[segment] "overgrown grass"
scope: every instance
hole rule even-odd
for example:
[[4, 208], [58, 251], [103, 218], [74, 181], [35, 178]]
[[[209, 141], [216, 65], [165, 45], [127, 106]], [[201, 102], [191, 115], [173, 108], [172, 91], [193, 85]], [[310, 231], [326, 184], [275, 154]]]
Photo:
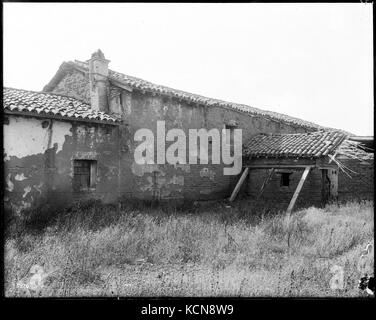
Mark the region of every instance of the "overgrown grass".
[[[139, 208], [132, 206], [121, 208], [97, 204], [81, 206], [57, 213], [53, 221], [36, 222], [29, 219], [25, 226], [8, 226], [5, 247], [5, 291], [7, 296], [39, 295], [44, 296], [295, 296], [363, 296], [357, 287], [360, 276], [357, 265], [362, 250], [368, 242], [373, 242], [374, 223], [373, 216], [373, 202], [351, 203], [338, 206], [332, 205], [322, 209], [310, 208], [294, 213], [288, 226], [283, 213], [264, 212], [260, 207], [257, 212], [243, 201], [233, 208], [222, 202], [199, 208], [193, 207], [185, 211], [166, 210], [150, 207]], [[48, 272], [53, 271], [46, 280], [44, 288], [37, 292], [25, 292], [16, 284], [28, 277], [30, 267], [38, 263]], [[344, 269], [344, 288], [335, 290], [331, 289], [329, 283], [333, 275], [330, 271], [335, 264]]]

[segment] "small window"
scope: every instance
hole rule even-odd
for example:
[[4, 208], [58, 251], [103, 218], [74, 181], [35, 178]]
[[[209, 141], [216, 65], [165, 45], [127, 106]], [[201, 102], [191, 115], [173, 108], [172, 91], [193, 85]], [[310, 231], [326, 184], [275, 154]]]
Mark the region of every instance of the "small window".
[[290, 173], [281, 173], [281, 186], [289, 186], [290, 182]]
[[74, 160], [73, 166], [74, 172], [73, 187], [74, 191], [86, 191], [90, 189], [95, 187], [96, 179], [96, 160]]

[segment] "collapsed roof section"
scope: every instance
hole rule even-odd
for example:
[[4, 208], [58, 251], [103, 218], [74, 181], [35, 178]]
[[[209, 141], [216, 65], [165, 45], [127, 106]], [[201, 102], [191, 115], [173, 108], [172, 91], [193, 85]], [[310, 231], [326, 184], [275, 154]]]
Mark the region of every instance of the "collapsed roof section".
[[274, 134], [270, 135], [262, 134], [257, 135], [250, 139], [243, 147], [243, 157], [247, 164], [253, 166], [263, 166], [267, 165], [272, 168], [283, 166], [295, 167], [305, 165], [310, 161], [310, 166], [338, 166], [338, 168], [351, 178], [351, 174], [356, 173], [345, 165], [347, 159], [360, 161], [362, 164], [373, 165], [374, 154], [374, 150], [360, 142], [352, 140], [342, 132], [338, 131], [317, 131], [317, 132], [298, 134]]
[[369, 160], [374, 159], [374, 149], [373, 149], [369, 147], [365, 144], [361, 142], [355, 141], [351, 139], [347, 139], [340, 145], [336, 151], [336, 156], [339, 158], [347, 158], [359, 160], [363, 161], [364, 160]]

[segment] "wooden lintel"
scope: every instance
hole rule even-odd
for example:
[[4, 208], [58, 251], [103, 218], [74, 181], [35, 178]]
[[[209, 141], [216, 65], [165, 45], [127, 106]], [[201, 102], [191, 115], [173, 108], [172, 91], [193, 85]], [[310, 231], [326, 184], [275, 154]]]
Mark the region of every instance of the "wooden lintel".
[[120, 81], [116, 80], [112, 78], [109, 80], [116, 86], [129, 92], [132, 92], [133, 91], [132, 87], [131, 87], [127, 85], [126, 85]]
[[281, 165], [275, 164], [277, 165], [268, 164], [264, 164], [266, 165], [250, 165], [244, 166], [251, 169], [265, 169], [272, 168], [276, 169], [281, 168], [308, 168], [306, 167], [312, 168], [316, 166], [314, 165], [293, 165], [295, 164], [287, 165]]
[[229, 201], [232, 202], [236, 197], [241, 187], [244, 182], [246, 177], [247, 177], [249, 170], [249, 168], [245, 168], [245, 170], [243, 172], [232, 193]]
[[316, 160], [314, 159], [302, 158], [281, 158], [271, 157], [265, 158], [267, 157], [263, 157], [259, 158], [253, 158], [249, 159], [245, 158], [243, 160], [243, 166], [268, 166], [272, 167], [283, 166], [301, 166], [303, 167], [311, 165], [316, 165]]
[[306, 167], [299, 182], [297, 187], [291, 200], [287, 209], [286, 214], [288, 216], [290, 216], [296, 201], [306, 179], [311, 168], [310, 166], [306, 166]]

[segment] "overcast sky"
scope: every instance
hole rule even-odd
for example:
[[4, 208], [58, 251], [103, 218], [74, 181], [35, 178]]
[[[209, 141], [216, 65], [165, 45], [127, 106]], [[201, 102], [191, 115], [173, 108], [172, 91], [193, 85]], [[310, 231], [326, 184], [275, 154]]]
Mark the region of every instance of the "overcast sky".
[[218, 99], [247, 104], [256, 107], [290, 115], [326, 126], [343, 129], [359, 135], [373, 135], [373, 55], [372, 4], [148, 4], [114, 4], [3, 3], [4, 86], [40, 91], [51, 79], [63, 61], [89, 59], [92, 52], [100, 48], [110, 62], [111, 69], [156, 83]]

